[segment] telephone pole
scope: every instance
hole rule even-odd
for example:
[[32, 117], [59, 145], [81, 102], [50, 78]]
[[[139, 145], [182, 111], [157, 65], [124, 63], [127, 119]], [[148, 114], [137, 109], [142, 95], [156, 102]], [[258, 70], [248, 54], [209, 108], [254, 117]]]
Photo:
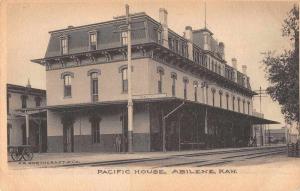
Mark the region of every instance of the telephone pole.
[[129, 10], [129, 6], [130, 5], [126, 4], [126, 23], [128, 27], [127, 28], [127, 36], [128, 40], [127, 45], [127, 49], [128, 55], [127, 53], [128, 62], [127, 66], [128, 78], [128, 107], [127, 105], [128, 111], [128, 151], [129, 153], [133, 152], [133, 109], [132, 90], [132, 72], [131, 53], [131, 20]]

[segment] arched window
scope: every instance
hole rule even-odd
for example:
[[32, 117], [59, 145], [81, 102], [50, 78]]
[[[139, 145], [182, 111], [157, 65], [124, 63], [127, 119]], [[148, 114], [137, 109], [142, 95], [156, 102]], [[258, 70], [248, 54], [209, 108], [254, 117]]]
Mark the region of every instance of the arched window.
[[92, 72], [90, 76], [91, 80], [91, 93], [92, 101], [95, 102], [93, 101], [98, 101], [98, 73], [94, 72], [93, 73]]
[[196, 81], [193, 82], [194, 88], [194, 100], [197, 101], [198, 99], [197, 91], [198, 89], [198, 82]]
[[212, 105], [215, 106], [215, 94], [216, 90], [213, 88], [211, 89], [212, 93]]
[[247, 107], [248, 111], [248, 114], [250, 114], [250, 102], [248, 100], [247, 105], [248, 103], [248, 109]]
[[221, 109], [222, 107], [222, 99], [223, 91], [221, 90], [219, 90], [219, 94], [220, 102], [219, 100], [220, 106]]
[[184, 89], [184, 99], [187, 99], [187, 85], [189, 81], [187, 77], [183, 77]]
[[65, 74], [63, 78], [64, 80], [64, 97], [71, 97], [72, 95], [72, 76], [68, 74], [66, 74], [66, 76]]
[[175, 96], [176, 92], [176, 86], [177, 74], [173, 72], [171, 73], [172, 83], [172, 96]]
[[164, 70], [163, 68], [159, 66], [157, 69], [157, 73], [159, 74], [158, 85], [158, 93], [162, 93], [163, 80]]
[[127, 92], [128, 90], [128, 78], [127, 73], [128, 75], [127, 70], [127, 68], [123, 68], [121, 71], [122, 75], [122, 90], [123, 92]]
[[235, 108], [235, 96], [233, 96], [232, 99], [232, 109], [234, 112]]
[[237, 98], [238, 102], [238, 112], [240, 112], [240, 98], [239, 97]]
[[226, 108], [229, 109], [229, 95], [230, 94], [226, 93]]

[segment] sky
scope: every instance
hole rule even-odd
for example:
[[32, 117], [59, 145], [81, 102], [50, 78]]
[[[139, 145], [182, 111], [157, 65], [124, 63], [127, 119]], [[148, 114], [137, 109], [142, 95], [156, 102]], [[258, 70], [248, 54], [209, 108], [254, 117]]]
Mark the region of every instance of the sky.
[[[107, 21], [112, 20], [114, 16], [125, 15], [125, 3], [129, 4], [131, 13], [138, 12], [145, 12], [159, 22], [159, 8], [166, 8], [168, 12], [168, 27], [182, 36], [185, 26], [190, 26], [194, 29], [198, 29], [204, 27], [204, 14], [205, 6], [203, 1], [187, 0], [183, 1], [171, 0], [166, 0], [112, 1], [90, 1], [86, 2], [77, 0], [73, 1], [46, 1], [12, 1], [8, 4], [7, 13], [7, 82], [20, 85], [26, 85], [29, 78], [32, 87], [45, 89], [46, 84], [45, 79], [45, 68], [35, 63], [30, 62], [30, 60], [44, 57], [46, 51], [49, 38], [50, 37], [48, 31], [65, 28], [70, 25], [77, 26]], [[241, 65], [247, 65], [247, 73], [250, 78], [251, 85], [253, 90], [258, 90], [260, 86], [265, 90], [268, 85], [262, 63], [263, 53], [270, 50], [276, 50], [278, 54], [284, 49], [289, 47], [289, 41], [281, 36], [281, 29], [283, 21], [289, 10], [293, 7], [293, 2], [226, 2], [206, 1], [206, 17], [207, 27], [213, 32], [216, 39], [225, 43], [225, 58], [230, 66], [231, 58], [235, 57], [238, 61], [238, 68], [241, 72]], [[265, 118], [282, 122], [282, 125], [274, 125], [269, 127], [279, 128], [284, 125], [284, 120], [280, 110], [280, 106], [269, 97], [262, 97], [262, 112], [265, 114]], [[254, 97], [254, 108], [259, 112], [259, 99]]]

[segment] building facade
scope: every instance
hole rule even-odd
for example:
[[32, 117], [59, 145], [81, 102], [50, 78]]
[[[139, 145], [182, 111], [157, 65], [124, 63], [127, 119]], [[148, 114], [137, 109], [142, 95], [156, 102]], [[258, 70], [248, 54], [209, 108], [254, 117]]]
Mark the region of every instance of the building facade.
[[62, 30], [51, 31], [47, 50], [44, 58], [31, 61], [44, 65], [46, 69], [47, 108], [48, 144], [48, 152], [104, 151], [113, 152], [119, 143], [122, 151], [126, 152], [128, 148], [127, 103], [128, 80], [127, 74], [130, 70], [132, 74], [132, 88], [134, 105], [133, 124], [133, 151], [161, 151], [164, 147], [168, 150], [175, 150], [222, 147], [246, 146], [251, 134], [251, 125], [257, 123], [267, 123], [272, 121], [260, 119], [252, 115], [252, 96], [256, 94], [251, 90], [249, 78], [246, 73], [246, 65], [242, 66], [243, 73], [237, 70], [237, 60], [232, 58], [232, 67], [225, 60], [224, 43], [218, 43], [213, 37], [213, 33], [206, 28], [194, 31], [189, 25], [185, 29], [184, 36], [178, 35], [168, 27], [167, 18], [168, 12], [164, 9], [159, 9], [160, 22], [156, 21], [144, 13], [133, 14], [131, 18], [132, 60], [132, 69], [127, 69], [127, 45], [128, 41], [127, 32], [123, 31], [127, 26], [125, 17], [118, 17], [111, 21], [76, 27], [72, 26]]
[[47, 152], [47, 131], [46, 112], [41, 112], [37, 110], [31, 113], [30, 118], [28, 118], [28, 128], [26, 128], [26, 117], [22, 111], [26, 110], [28, 108], [32, 108], [36, 109], [41, 108], [46, 106], [46, 91], [41, 89], [31, 88], [30, 83], [26, 87], [17, 85], [7, 84], [7, 146], [31, 145], [35, 152]]

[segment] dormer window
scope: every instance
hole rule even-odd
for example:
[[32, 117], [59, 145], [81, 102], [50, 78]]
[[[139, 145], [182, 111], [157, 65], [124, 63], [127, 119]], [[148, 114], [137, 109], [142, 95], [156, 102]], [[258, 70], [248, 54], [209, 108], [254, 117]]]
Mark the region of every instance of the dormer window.
[[61, 53], [63, 55], [69, 54], [68, 53], [68, 37], [66, 36], [61, 36], [60, 39]]
[[91, 31], [93, 32], [89, 32], [89, 49], [92, 50], [97, 50], [97, 32], [95, 31]]
[[128, 33], [126, 32], [121, 32], [121, 41], [122, 45], [127, 45], [128, 43]]

